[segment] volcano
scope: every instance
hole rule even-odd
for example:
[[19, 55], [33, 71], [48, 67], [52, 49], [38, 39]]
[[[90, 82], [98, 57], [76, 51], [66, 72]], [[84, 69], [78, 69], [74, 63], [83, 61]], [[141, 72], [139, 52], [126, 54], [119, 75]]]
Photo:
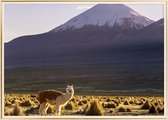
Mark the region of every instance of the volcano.
[[146, 17], [143, 16], [138, 13], [132, 9], [124, 5], [120, 4], [99, 4], [101, 5], [97, 5], [83, 13], [69, 20], [69, 21], [62, 25], [58, 27], [53, 30], [55, 32], [62, 30], [64, 30], [70, 28], [72, 29], [81, 28], [87, 25], [103, 26], [106, 25], [110, 27], [121, 27], [119, 28], [128, 30], [133, 29], [137, 29], [137, 30], [141, 29], [146, 26], [154, 22]]
[[[11, 42], [5, 43], [5, 67], [28, 66], [57, 65], [74, 64], [96, 64], [128, 62], [134, 63], [141, 62], [148, 62], [155, 61], [163, 62], [163, 48], [164, 44], [163, 40], [164, 26], [164, 20], [156, 21], [156, 22], [142, 15], [125, 5], [121, 4], [98, 4], [79, 15], [71, 19], [65, 23], [47, 32], [42, 34], [34, 35], [22, 36], [12, 40]], [[158, 25], [160, 29], [156, 29]], [[151, 33], [149, 35], [145, 33]], [[155, 33], [157, 33], [157, 38], [156, 36]]]

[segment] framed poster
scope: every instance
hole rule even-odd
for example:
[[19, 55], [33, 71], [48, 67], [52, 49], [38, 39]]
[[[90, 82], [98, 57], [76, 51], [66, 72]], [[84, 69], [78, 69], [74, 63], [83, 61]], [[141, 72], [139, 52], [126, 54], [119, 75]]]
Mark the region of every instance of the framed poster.
[[167, 6], [166, 1], [153, 2], [121, 1], [122, 2], [112, 1], [104, 2], [96, 1], [88, 2], [90, 1], [81, 2], [75, 1], [71, 2], [65, 1], [60, 2], [56, 1], [34, 1], [36, 2], [28, 1], [2, 1], [2, 35], [1, 56], [2, 60], [1, 85], [2, 86], [1, 93], [1, 114], [1, 119], [27, 119], [31, 118], [48, 119], [58, 118], [63, 119], [96, 119], [100, 118], [107, 119], [149, 119], [154, 118], [159, 119], [163, 119], [167, 118], [167, 93], [166, 94], [167, 85], [166, 81], [167, 77], [166, 70], [167, 60], [166, 55], [167, 45], [167, 20], [166, 12]]

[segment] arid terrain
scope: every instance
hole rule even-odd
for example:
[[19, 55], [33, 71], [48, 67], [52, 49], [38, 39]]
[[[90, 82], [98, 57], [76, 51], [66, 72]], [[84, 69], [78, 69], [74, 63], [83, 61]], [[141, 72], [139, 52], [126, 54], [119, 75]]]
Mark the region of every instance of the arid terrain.
[[[66, 116], [66, 115], [79, 116], [92, 116], [90, 115], [99, 116], [118, 116], [122, 115], [129, 116], [146, 115], [151, 116], [160, 115], [164, 115], [164, 99], [163, 97], [159, 97], [139, 96], [81, 96], [75, 95], [69, 102], [61, 111], [61, 115]], [[38, 94], [5, 94], [4, 106], [4, 112], [5, 116], [39, 116], [38, 110], [39, 108]], [[49, 116], [54, 116], [54, 106], [50, 106], [47, 112]]]

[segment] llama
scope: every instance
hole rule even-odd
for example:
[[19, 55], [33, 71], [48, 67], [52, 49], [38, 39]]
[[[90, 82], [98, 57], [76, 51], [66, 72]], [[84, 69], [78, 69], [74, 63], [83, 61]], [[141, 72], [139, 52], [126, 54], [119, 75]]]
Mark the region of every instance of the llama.
[[66, 92], [67, 93], [63, 93], [59, 91], [51, 90], [45, 90], [40, 92], [39, 95], [39, 100], [40, 104], [39, 113], [41, 115], [47, 115], [47, 110], [49, 106], [50, 105], [54, 105], [55, 107], [55, 114], [59, 116], [60, 116], [61, 112], [61, 108], [66, 105], [73, 96], [74, 94], [73, 84], [72, 86], [67, 85]]

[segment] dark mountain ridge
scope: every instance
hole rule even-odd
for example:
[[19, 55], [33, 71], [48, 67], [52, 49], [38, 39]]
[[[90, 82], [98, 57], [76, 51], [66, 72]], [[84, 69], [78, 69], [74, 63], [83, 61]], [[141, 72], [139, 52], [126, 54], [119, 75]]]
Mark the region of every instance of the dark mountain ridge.
[[[73, 28], [75, 27], [68, 27], [65, 29], [66, 25], [77, 25], [71, 23], [71, 20], [64, 24], [48, 32], [42, 34], [25, 36], [19, 37], [15, 39], [8, 43], [5, 43], [5, 67], [18, 66], [37, 66], [48, 65], [71, 64], [93, 64], [100, 63], [135, 62], [140, 62], [154, 60], [158, 61], [163, 62], [164, 42], [163, 35], [164, 37], [164, 19], [162, 19], [145, 26], [141, 29], [136, 29], [136, 27], [125, 27], [129, 29], [123, 29], [123, 22], [121, 25], [116, 22], [112, 27], [107, 22], [103, 25], [87, 24], [81, 27]], [[86, 13], [78, 16], [77, 15], [78, 21], [82, 19], [84, 15], [89, 12], [84, 12]], [[142, 17], [137, 13], [134, 15], [138, 15], [136, 22], [141, 18], [145, 20], [146, 18]], [[121, 6], [125, 9], [128, 9], [127, 15], [132, 17], [132, 15], [129, 15], [129, 8], [125, 8], [125, 6]], [[147, 20], [149, 21], [144, 22], [144, 25], [151, 22], [151, 20]], [[92, 11], [87, 10], [95, 13], [95, 6]], [[114, 6], [109, 6], [109, 9], [113, 9]], [[120, 16], [122, 21], [128, 18], [123, 18]], [[105, 9], [105, 5], [100, 7], [104, 9]], [[60, 27], [64, 27], [61, 30]], [[108, 10], [104, 10], [105, 12]], [[100, 6], [96, 9], [97, 10]]]

